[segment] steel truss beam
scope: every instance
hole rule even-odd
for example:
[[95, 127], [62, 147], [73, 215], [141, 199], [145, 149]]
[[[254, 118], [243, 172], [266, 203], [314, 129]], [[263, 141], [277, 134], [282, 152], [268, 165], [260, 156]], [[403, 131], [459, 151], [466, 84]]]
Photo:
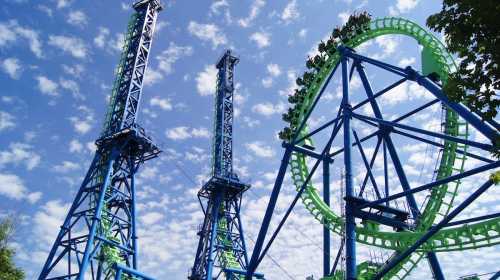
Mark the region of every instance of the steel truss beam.
[[[356, 263], [356, 246], [355, 217], [362, 215], [369, 220], [380, 220], [379, 216], [372, 216], [360, 210], [369, 207], [388, 207], [388, 202], [398, 198], [406, 197], [413, 216], [418, 222], [420, 214], [413, 193], [425, 190], [499, 167], [500, 162], [495, 162], [464, 150], [457, 152], [485, 161], [485, 165], [426, 184], [416, 188], [411, 188], [391, 137], [392, 133], [407, 133], [401, 130], [407, 130], [455, 142], [474, 146], [485, 150], [491, 148], [491, 146], [460, 138], [418, 129], [398, 123], [439, 102], [451, 108], [488, 138], [493, 139], [499, 134], [487, 124], [478, 122], [479, 118], [460, 104], [451, 103], [437, 85], [410, 68], [404, 69], [355, 54], [352, 50], [340, 47], [339, 50], [342, 55], [340, 60], [343, 92], [341, 107], [337, 116], [306, 135], [299, 135], [329, 82], [339, 65], [337, 64], [323, 84], [310, 109], [301, 121], [290, 143], [282, 143], [285, 150], [249, 265], [245, 280], [250, 280], [258, 266], [276, 238], [320, 163], [323, 161], [324, 201], [328, 202], [329, 172], [325, 170], [334, 156], [344, 152], [344, 167], [346, 171], [346, 179], [345, 234], [343, 242], [331, 271], [326, 270], [330, 259], [329, 245], [329, 235], [324, 231], [323, 275], [333, 275], [342, 251], [346, 250], [346, 277], [351, 280], [357, 278]], [[391, 121], [384, 120], [376, 99], [405, 81], [416, 81], [435, 95], [435, 99]], [[316, 160], [302, 184], [297, 186], [297, 194], [264, 247], [264, 243], [289, 162], [294, 154], [308, 156]], [[356, 205], [352, 185], [352, 168], [351, 151], [353, 147], [357, 147], [367, 171], [362, 187], [362, 192], [369, 179], [377, 193], [378, 200]], [[369, 63], [403, 77], [375, 94], [372, 90], [361, 63]], [[496, 217], [498, 214], [450, 223], [451, 219], [472, 202], [477, 196], [491, 185], [489, 181], [449, 215], [445, 222], [431, 228], [423, 237], [420, 245], [443, 227]], [[349, 79], [355, 69], [360, 76], [367, 96], [365, 100], [352, 107], [349, 102]], [[318, 153], [308, 147], [300, 144], [306, 139], [334, 125], [333, 131], [322, 152]], [[385, 188], [383, 199], [371, 172], [378, 151], [381, 145], [384, 156], [384, 174]], [[402, 187], [402, 192], [390, 195], [388, 190], [387, 153], [391, 158]], [[349, 127], [353, 117], [378, 127], [378, 131], [361, 138]], [[389, 265], [385, 266], [379, 276], [385, 274], [417, 249], [412, 247], [408, 250], [393, 256]], [[427, 256], [435, 279], [444, 279], [439, 263], [434, 253], [430, 251]], [[344, 147], [331, 153], [327, 152], [338, 131], [343, 126]], [[369, 162], [362, 143], [377, 136], [377, 148]], [[368, 117], [352, 112], [369, 102], [376, 116]], [[380, 222], [403, 228], [405, 224], [389, 219]], [[349, 74], [348, 59], [352, 59], [354, 63]], [[442, 145], [429, 140], [423, 142], [437, 146]], [[425, 139], [415, 135], [416, 140]], [[355, 138], [351, 140], [351, 132]]]
[[[100, 138], [96, 141], [97, 151], [52, 247], [38, 279], [76, 279], [81, 280], [85, 278], [93, 280], [109, 279], [118, 273], [116, 269], [135, 271], [138, 267], [138, 251], [136, 229], [136, 188], [134, 176], [138, 169], [145, 161], [157, 157], [160, 151], [140, 126], [135, 123], [139, 107], [144, 76], [151, 47], [155, 25], [158, 13], [162, 8], [158, 0], [143, 0], [134, 4], [135, 12], [129, 23], [125, 44], [115, 80], [103, 130]], [[121, 269], [113, 265], [122, 262]]]

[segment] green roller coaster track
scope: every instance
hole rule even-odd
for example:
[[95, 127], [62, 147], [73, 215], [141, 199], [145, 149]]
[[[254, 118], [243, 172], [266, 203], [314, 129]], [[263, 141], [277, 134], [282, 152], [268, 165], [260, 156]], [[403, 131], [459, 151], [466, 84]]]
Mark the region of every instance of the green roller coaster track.
[[[356, 238], [359, 243], [394, 250], [393, 256], [409, 247], [431, 226], [449, 213], [458, 192], [459, 180], [433, 188], [415, 230], [399, 232], [381, 231], [377, 224], [367, 223], [356, 228]], [[408, 258], [387, 274], [383, 279], [403, 279], [414, 269], [427, 251], [441, 252], [471, 249], [500, 244], [500, 218], [490, 220], [441, 230], [430, 240], [422, 246]], [[405, 35], [415, 39], [424, 49], [424, 56], [431, 60], [432, 71], [438, 74], [442, 83], [446, 83], [448, 75], [456, 69], [453, 58], [446, 50], [445, 46], [435, 37], [414, 22], [401, 18], [390, 17], [372, 20], [362, 31], [355, 34], [344, 45], [355, 48], [365, 42], [379, 36], [390, 34], [396, 34]], [[296, 130], [311, 108], [314, 100], [323, 84], [340, 59], [339, 53], [335, 51], [336, 45], [327, 51], [327, 57], [322, 67], [315, 72], [313, 81], [306, 89], [305, 99], [296, 108], [298, 115], [290, 121], [292, 131]], [[301, 198], [305, 206], [314, 217], [333, 232], [341, 235], [344, 225], [343, 218], [331, 210], [323, 201], [315, 187], [309, 182]], [[466, 157], [462, 154], [456, 153], [457, 149], [465, 151], [469, 148], [465, 145], [445, 140], [436, 180], [458, 173], [462, 173]], [[444, 133], [450, 135], [467, 139], [469, 130], [468, 124], [464, 121], [451, 109], [445, 109], [444, 123]], [[308, 176], [309, 172], [305, 156], [294, 152], [290, 163], [292, 179], [297, 190], [302, 186]], [[382, 265], [365, 262], [358, 265], [359, 279], [370, 279]], [[323, 279], [343, 279], [340, 271], [333, 276]], [[306, 125], [298, 134], [304, 136], [308, 134], [308, 129]], [[308, 145], [313, 145], [312, 140], [308, 138], [304, 140]]]

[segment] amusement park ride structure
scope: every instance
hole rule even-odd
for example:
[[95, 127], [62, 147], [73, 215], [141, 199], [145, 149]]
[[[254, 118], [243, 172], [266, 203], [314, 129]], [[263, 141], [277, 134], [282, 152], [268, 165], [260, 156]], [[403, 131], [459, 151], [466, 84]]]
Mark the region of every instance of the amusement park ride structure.
[[[500, 161], [484, 155], [499, 148], [499, 124], [494, 120], [483, 120], [466, 106], [449, 100], [442, 88], [455, 68], [454, 60], [440, 41], [415, 23], [401, 18], [370, 19], [365, 13], [364, 17], [352, 16], [343, 30], [336, 29], [328, 41], [319, 43], [318, 54], [305, 65], [311, 70], [297, 80], [298, 88], [288, 100], [294, 105], [283, 118], [291, 125], [280, 134], [285, 151], [250, 260], [247, 254], [240, 214], [242, 195], [250, 186], [240, 181], [233, 170], [233, 121], [234, 67], [239, 59], [227, 50], [216, 64], [218, 70], [215, 100], [211, 177], [197, 193], [205, 217], [198, 233], [199, 241], [193, 266], [188, 276], [189, 280], [238, 279], [265, 279], [256, 270], [300, 198], [311, 215], [323, 225], [323, 280], [358, 279], [405, 279], [423, 258], [427, 259], [434, 279], [445, 279], [436, 252], [461, 251], [500, 244], [500, 213], [459, 220], [453, 220], [483, 193], [500, 182]], [[102, 134], [96, 141], [96, 154], [64, 221], [38, 279], [93, 279], [154, 279], [138, 271], [138, 253], [136, 223], [136, 188], [134, 177], [142, 163], [159, 155], [160, 150], [136, 122], [141, 96], [143, 83], [158, 13], [163, 8], [158, 0], [143, 0], [134, 4], [135, 12], [130, 19], [123, 51], [116, 75]], [[356, 53], [356, 47], [379, 36], [389, 34], [407, 35], [422, 45], [422, 71], [396, 66]], [[402, 137], [440, 149], [435, 177], [431, 181], [418, 186], [410, 182], [403, 159], [394, 141], [395, 137]], [[380, 98], [404, 82], [414, 82], [433, 96], [431, 101], [389, 119], [378, 102]], [[320, 103], [323, 93], [338, 69], [341, 77], [342, 97], [338, 113], [328, 121], [309, 132], [308, 121]], [[297, 194], [265, 245], [266, 237], [288, 166]], [[407, 124], [409, 119], [436, 104], [441, 104], [443, 109], [442, 132], [435, 132]], [[330, 209], [331, 165], [340, 162], [345, 173], [341, 184], [334, 187], [343, 191], [345, 204], [341, 215]], [[390, 251], [392, 255], [382, 262], [357, 261], [357, 243]], [[399, 77], [397, 81], [375, 92], [366, 73], [366, 65]], [[485, 178], [478, 186], [455, 207], [462, 180], [480, 174]], [[349, 85], [354, 72], [358, 74], [367, 97], [356, 103]], [[330, 232], [340, 235], [340, 247], [334, 262], [330, 264]], [[357, 192], [353, 169], [357, 159], [366, 172]], [[322, 164], [323, 199], [312, 183], [312, 177]], [[389, 193], [389, 168], [395, 174], [402, 191]], [[479, 142], [468, 138], [472, 127], [489, 142]], [[361, 135], [356, 122], [370, 126], [373, 132], [365, 136]], [[427, 199], [419, 205], [415, 195], [423, 191], [430, 191]], [[378, 152], [383, 153], [382, 172], [374, 167]], [[376, 196], [372, 200], [364, 194], [369, 182]], [[465, 171], [467, 158], [473, 158], [477, 164]], [[372, 115], [361, 114], [362, 106], [370, 106]], [[367, 147], [371, 139], [374, 143], [370, 160]], [[375, 179], [376, 172], [383, 175], [383, 185]], [[398, 208], [397, 200], [405, 200], [406, 208]], [[327, 135], [323, 141], [315, 141], [318, 135]], [[345, 259], [345, 268], [339, 265], [342, 254]], [[492, 279], [500, 278], [500, 271]]]
[[[198, 193], [198, 197], [205, 217], [198, 233], [199, 241], [194, 264], [188, 279], [192, 280], [225, 279], [238, 280], [243, 278], [246, 273], [248, 258], [240, 214], [242, 195], [250, 186], [241, 182], [233, 170], [233, 125], [234, 111], [233, 107], [234, 85], [234, 67], [240, 59], [232, 55], [231, 51], [227, 50], [216, 64], [218, 71], [216, 86], [212, 148], [212, 172], [211, 177], [202, 187]], [[257, 273], [253, 276], [258, 279], [263, 279], [263, 275]], [[219, 267], [219, 271], [215, 272], [214, 267]]]
[[158, 0], [141, 0], [133, 5], [135, 12], [130, 19], [120, 62], [118, 66], [102, 134], [96, 142], [97, 150], [91, 164], [59, 232], [39, 277], [38, 280], [53, 279], [90, 279], [94, 280], [107, 279], [152, 279], [138, 271], [138, 253], [136, 223], [136, 188], [134, 176], [141, 164], [158, 156], [160, 150], [136, 122], [147, 64], [150, 52], [158, 13], [163, 8]]
[[[421, 259], [427, 258], [434, 279], [445, 279], [435, 252], [459, 251], [500, 244], [500, 213], [496, 213], [457, 221], [451, 221], [490, 187], [500, 182], [499, 161], [483, 155], [499, 148], [499, 124], [494, 120], [483, 120], [464, 105], [450, 101], [441, 88], [455, 68], [453, 58], [439, 40], [416, 24], [403, 18], [384, 18], [371, 20], [367, 13], [351, 17], [343, 29], [335, 29], [327, 42], [320, 42], [317, 56], [309, 59], [306, 66], [311, 70], [297, 80], [298, 88], [288, 101], [294, 105], [282, 118], [291, 125], [280, 133], [285, 151], [249, 265], [246, 279], [249, 280], [280, 231], [299, 199], [314, 218], [324, 225], [324, 279], [403, 279], [409, 275]], [[402, 68], [356, 53], [355, 48], [371, 39], [387, 34], [406, 35], [416, 40], [422, 47], [422, 74], [411, 68]], [[436, 176], [432, 181], [416, 187], [409, 180], [400, 150], [395, 146], [394, 137], [402, 137], [441, 149]], [[407, 112], [399, 112], [397, 117], [387, 118], [379, 104], [381, 97], [404, 82], [414, 82], [432, 95], [432, 100]], [[341, 71], [342, 99], [336, 116], [313, 130], [308, 130], [309, 118], [318, 105], [336, 70]], [[264, 243], [288, 165], [297, 194], [264, 247]], [[443, 131], [437, 132], [403, 123], [427, 108], [440, 102], [443, 109]], [[344, 215], [337, 214], [329, 207], [331, 163], [339, 162], [345, 172], [345, 180], [337, 187], [343, 189], [345, 204]], [[390, 250], [393, 254], [382, 262], [357, 262], [357, 243]], [[365, 70], [366, 65], [400, 78], [376, 93], [372, 88]], [[487, 175], [484, 181], [468, 180], [468, 184], [479, 184], [458, 206], [453, 207], [462, 180], [477, 174]], [[355, 71], [359, 76], [366, 96], [358, 102], [354, 101], [349, 84]], [[341, 236], [341, 245], [334, 263], [330, 268], [330, 231]], [[323, 167], [323, 200], [312, 182], [312, 178], [321, 163]], [[359, 193], [355, 192], [353, 168], [355, 164], [365, 168]], [[403, 192], [389, 193], [388, 182], [390, 169], [394, 172]], [[489, 143], [479, 142], [469, 139], [470, 126], [485, 137]], [[426, 201], [418, 206], [414, 195], [425, 190], [431, 191]], [[374, 169], [378, 150], [383, 150], [383, 171]], [[318, 153], [312, 139], [323, 132], [323, 142]], [[464, 162], [468, 157], [478, 161], [474, 168], [465, 171]], [[369, 199], [364, 193], [369, 181], [376, 195], [375, 199]], [[373, 132], [363, 137], [359, 136], [360, 124], [370, 127]], [[374, 175], [376, 171], [383, 174], [384, 188], [380, 189]], [[374, 143], [371, 161], [367, 157], [367, 144], [370, 140]], [[395, 206], [398, 199], [403, 199], [408, 207], [399, 209]], [[338, 265], [342, 253], [345, 259], [345, 270]], [[359, 110], [364, 106], [370, 106], [370, 110]], [[373, 117], [360, 112], [373, 112]], [[356, 149], [358, 162], [353, 162]]]

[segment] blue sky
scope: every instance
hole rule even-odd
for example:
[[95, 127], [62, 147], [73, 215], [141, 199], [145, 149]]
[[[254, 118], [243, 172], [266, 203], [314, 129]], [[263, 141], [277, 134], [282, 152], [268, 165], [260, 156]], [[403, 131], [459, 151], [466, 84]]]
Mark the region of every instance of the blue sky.
[[[209, 171], [209, 156], [215, 74], [213, 64], [226, 48], [231, 48], [240, 59], [236, 72], [235, 165], [240, 177], [254, 186], [245, 196], [243, 219], [249, 239], [255, 238], [282, 153], [276, 134], [284, 125], [280, 116], [288, 107], [286, 96], [292, 91], [295, 78], [304, 71], [306, 55], [313, 53], [319, 41], [329, 35], [332, 28], [343, 23], [351, 12], [366, 10], [375, 17], [400, 15], [425, 26], [425, 17], [440, 10], [440, 1], [404, 0], [390, 1], [328, 0], [238, 1], [168, 1], [160, 14], [144, 90], [139, 121], [165, 150], [160, 158], [147, 163], [138, 175], [141, 268], [159, 279], [184, 279], [192, 263], [196, 247], [196, 228], [203, 219], [195, 194]], [[0, 193], [0, 215], [16, 214], [18, 225], [14, 246], [17, 251], [16, 263], [27, 271], [28, 279], [33, 279], [40, 270], [63, 218], [93, 155], [93, 142], [99, 134], [127, 21], [132, 11], [127, 1], [86, 1], [54, 0], [48, 1], [4, 0], [0, 9]], [[266, 258], [260, 269], [271, 279], [284, 279], [283, 268], [295, 279], [303, 279], [308, 275], [321, 276], [321, 228], [300, 204], [270, 253], [277, 261], [282, 269]], [[420, 68], [419, 48], [412, 40], [395, 36], [385, 36], [365, 45], [359, 52], [399, 65]], [[495, 264], [491, 259], [500, 259], [499, 247], [464, 253], [439, 254], [446, 274], [455, 277], [474, 272], [489, 272]], [[434, 162], [424, 158], [434, 153], [429, 148], [401, 140], [399, 144], [415, 180], [425, 180]], [[393, 115], [410, 103], [428, 100], [416, 85], [406, 85], [384, 100], [388, 115]], [[323, 123], [338, 105], [339, 81], [334, 81], [327, 92], [325, 101], [312, 120]], [[499, 210], [492, 199], [500, 195], [499, 191], [492, 191], [488, 199], [484, 199], [471, 209], [482, 213]], [[440, 112], [437, 107], [413, 122], [421, 126], [438, 124]], [[278, 205], [278, 213], [282, 213], [295, 192], [287, 178], [283, 196]], [[423, 264], [415, 273], [414, 280], [429, 276], [428, 268]], [[380, 82], [389, 82], [389, 77], [368, 72]], [[468, 266], [455, 262], [457, 258], [471, 260]], [[364, 248], [360, 259], [367, 258], [369, 250]], [[473, 131], [472, 136], [478, 141], [483, 139]], [[338, 202], [338, 190], [334, 190], [334, 201]], [[490, 260], [480, 260], [486, 253]], [[473, 186], [465, 186], [464, 191], [471, 190]]]

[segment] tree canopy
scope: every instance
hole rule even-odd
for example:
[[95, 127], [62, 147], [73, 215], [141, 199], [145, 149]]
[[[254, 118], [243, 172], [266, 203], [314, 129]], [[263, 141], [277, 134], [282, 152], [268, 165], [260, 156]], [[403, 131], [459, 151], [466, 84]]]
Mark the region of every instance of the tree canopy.
[[16, 280], [20, 280], [24, 279], [24, 272], [20, 269], [15, 266], [13, 262], [14, 251], [10, 248], [8, 246], [11, 237], [14, 231], [14, 224], [11, 218], [5, 218], [0, 221], [0, 279]]
[[441, 12], [428, 16], [427, 23], [428, 27], [438, 32], [444, 32], [447, 46], [450, 51], [457, 54], [460, 60], [457, 72], [451, 75], [443, 89], [451, 100], [465, 103], [485, 120], [491, 120], [497, 116], [500, 99], [498, 93], [500, 86], [500, 22], [499, 18], [500, 12], [500, 0], [444, 0]]

